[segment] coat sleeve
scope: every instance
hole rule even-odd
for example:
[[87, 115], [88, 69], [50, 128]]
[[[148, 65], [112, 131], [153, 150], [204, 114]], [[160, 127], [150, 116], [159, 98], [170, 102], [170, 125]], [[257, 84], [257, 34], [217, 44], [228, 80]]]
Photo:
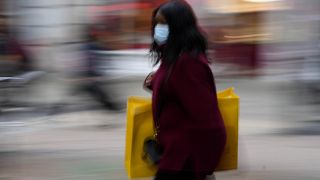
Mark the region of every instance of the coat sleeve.
[[203, 129], [216, 127], [217, 128], [221, 127], [221, 116], [218, 107], [215, 84], [212, 73], [209, 67], [206, 63], [194, 58], [185, 57], [178, 63], [174, 71], [175, 75], [172, 84], [173, 90], [179, 104], [183, 109], [183, 110], [192, 120], [191, 124], [193, 125], [193, 128], [198, 128]]

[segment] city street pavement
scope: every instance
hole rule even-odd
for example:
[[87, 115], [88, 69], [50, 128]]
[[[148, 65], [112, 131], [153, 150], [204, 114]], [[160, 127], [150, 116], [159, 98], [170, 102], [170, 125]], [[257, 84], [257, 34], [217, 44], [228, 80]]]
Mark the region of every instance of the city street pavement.
[[[105, 110], [86, 95], [76, 94], [68, 97], [68, 104], [63, 106], [59, 112], [47, 115], [47, 111], [40, 108], [36, 109], [9, 109], [0, 114], [0, 180], [109, 180], [128, 180], [124, 166], [125, 131], [126, 115], [124, 111], [116, 112]], [[302, 88], [298, 88], [295, 81], [276, 81], [263, 78], [218, 78], [216, 80], [218, 90], [233, 86], [240, 98], [239, 170], [216, 172], [216, 179], [221, 180], [320, 180], [320, 141], [319, 105], [303, 101], [310, 96]], [[151, 96], [141, 88], [143, 76], [120, 78], [107, 84], [110, 92], [115, 101], [124, 103], [128, 95], [134, 95]], [[153, 178], [143, 178], [148, 180]]]

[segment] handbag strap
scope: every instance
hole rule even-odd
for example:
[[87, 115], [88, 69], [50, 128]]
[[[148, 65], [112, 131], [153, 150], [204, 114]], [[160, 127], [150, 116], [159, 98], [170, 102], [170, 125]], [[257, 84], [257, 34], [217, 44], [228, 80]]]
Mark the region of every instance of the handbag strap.
[[157, 138], [157, 136], [160, 131], [160, 124], [159, 120], [163, 107], [165, 103], [165, 99], [163, 94], [165, 89], [164, 89], [167, 85], [173, 69], [174, 64], [171, 64], [169, 67], [168, 71], [167, 71], [165, 79], [162, 84], [161, 88], [163, 88], [160, 92], [158, 96], [159, 96], [159, 102], [157, 106], [156, 114], [155, 119], [155, 138]]

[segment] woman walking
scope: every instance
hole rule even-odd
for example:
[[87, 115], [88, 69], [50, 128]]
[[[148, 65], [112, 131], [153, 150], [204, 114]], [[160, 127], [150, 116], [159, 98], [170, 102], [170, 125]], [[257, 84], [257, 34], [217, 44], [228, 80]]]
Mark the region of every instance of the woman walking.
[[155, 73], [148, 76], [145, 81], [145, 86], [153, 91], [152, 99], [154, 120], [157, 127], [157, 140], [163, 152], [159, 165], [159, 169], [154, 180], [204, 180], [207, 175], [211, 175], [217, 166], [225, 146], [226, 138], [226, 134], [223, 120], [219, 111], [216, 93], [216, 89], [213, 75], [208, 64], [208, 60], [206, 56], [207, 44], [206, 40], [198, 26], [195, 16], [192, 9], [189, 4], [182, 0], [173, 0], [163, 4], [154, 11], [152, 19], [152, 36], [154, 41], [151, 46], [151, 52], [156, 64], [160, 63], [160, 67]]

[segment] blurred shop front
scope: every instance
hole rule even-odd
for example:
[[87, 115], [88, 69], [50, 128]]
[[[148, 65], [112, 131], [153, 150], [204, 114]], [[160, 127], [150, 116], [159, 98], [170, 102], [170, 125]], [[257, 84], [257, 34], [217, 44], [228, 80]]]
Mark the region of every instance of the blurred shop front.
[[92, 6], [89, 10], [92, 19], [90, 21], [92, 28], [90, 29], [94, 34], [105, 37], [105, 42], [110, 50], [132, 49], [141, 48], [148, 48], [150, 43], [150, 25], [152, 13], [153, 9], [157, 7], [160, 4], [167, 0], [138, 0], [136, 1], [124, 1], [109, 3], [106, 5]]
[[210, 46], [214, 51], [215, 60], [222, 63], [230, 63], [238, 65], [245, 68], [254, 69], [260, 67], [262, 59], [261, 58], [260, 49], [262, 46], [271, 45], [274, 39], [274, 35], [268, 26], [266, 15], [271, 12], [275, 13], [289, 9], [289, 7], [282, 1], [271, 1], [263, 0], [265, 1], [251, 0], [231, 0], [223, 1], [221, 0], [213, 1], [207, 0], [207, 9], [208, 15], [206, 19], [205, 18], [206, 29], [209, 35]]

